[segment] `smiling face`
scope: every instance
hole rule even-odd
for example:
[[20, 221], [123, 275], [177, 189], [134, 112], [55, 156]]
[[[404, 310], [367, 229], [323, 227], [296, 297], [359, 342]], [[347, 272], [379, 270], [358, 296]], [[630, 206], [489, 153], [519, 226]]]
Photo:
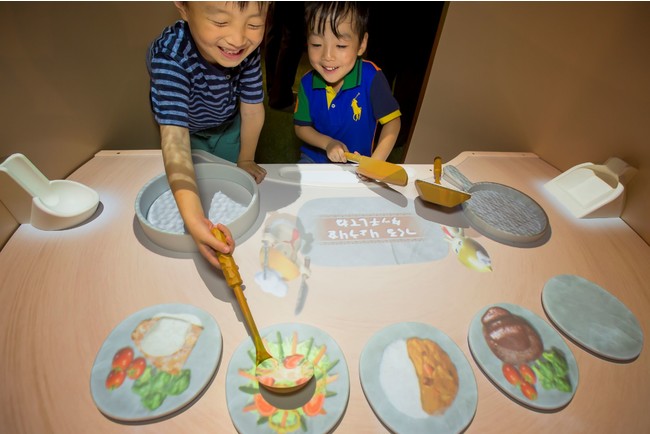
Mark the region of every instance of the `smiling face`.
[[308, 35], [308, 55], [311, 65], [324, 79], [331, 86], [338, 91], [342, 85], [344, 77], [353, 69], [358, 56], [362, 55], [366, 49], [368, 34], [365, 33], [361, 42], [353, 25], [352, 18], [348, 16], [341, 20], [337, 28], [339, 38], [332, 32], [329, 19], [323, 27], [323, 34], [317, 34], [313, 28]]
[[259, 2], [248, 2], [242, 10], [238, 2], [176, 2], [176, 6], [181, 14], [182, 19], [188, 23], [194, 40], [200, 53], [208, 62], [226, 67], [236, 67], [259, 46], [263, 39], [265, 22], [268, 7], [265, 3], [260, 9]]

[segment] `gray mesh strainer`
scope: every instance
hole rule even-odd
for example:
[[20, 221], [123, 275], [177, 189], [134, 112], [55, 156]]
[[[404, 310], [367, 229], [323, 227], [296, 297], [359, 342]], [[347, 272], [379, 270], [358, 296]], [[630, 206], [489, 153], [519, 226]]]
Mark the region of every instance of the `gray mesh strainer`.
[[547, 215], [540, 205], [534, 200], [520, 191], [506, 185], [490, 182], [471, 183], [455, 166], [445, 165], [443, 173], [444, 179], [458, 188], [470, 193], [472, 197], [462, 204], [465, 215], [472, 227], [485, 236], [502, 243], [531, 243], [537, 241], [547, 233], [549, 226]]

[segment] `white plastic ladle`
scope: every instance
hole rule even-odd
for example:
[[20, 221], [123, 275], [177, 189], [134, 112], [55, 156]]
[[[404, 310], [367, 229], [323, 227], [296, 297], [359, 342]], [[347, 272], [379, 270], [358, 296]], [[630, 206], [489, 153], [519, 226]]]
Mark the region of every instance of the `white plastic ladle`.
[[35, 167], [33, 163], [22, 154], [17, 153], [10, 156], [0, 165], [0, 199], [17, 221], [22, 224], [28, 223], [42, 230], [59, 230], [74, 226], [88, 219], [96, 210], [99, 204], [99, 196], [97, 192], [87, 186], [71, 180], [50, 180], [46, 177]]

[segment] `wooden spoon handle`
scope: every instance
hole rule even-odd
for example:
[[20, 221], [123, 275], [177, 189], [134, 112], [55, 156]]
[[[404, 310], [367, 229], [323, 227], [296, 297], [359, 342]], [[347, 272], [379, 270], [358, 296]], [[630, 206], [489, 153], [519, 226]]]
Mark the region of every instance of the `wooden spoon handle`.
[[[272, 357], [267, 351], [264, 346], [241, 286], [243, 282], [234, 259], [231, 254], [226, 254], [217, 252], [219, 262], [221, 266], [227, 285], [233, 289], [234, 293], [247, 324], [256, 349], [256, 358], [257, 364]], [[215, 226], [212, 231], [216, 238], [223, 242], [227, 241], [224, 234]]]
[[262, 340], [242, 289], [240, 285], [232, 287], [237, 300], [243, 315], [246, 321], [252, 337], [256, 352], [256, 365], [258, 365], [265, 360], [272, 358], [272, 357], [267, 351]]
[[442, 169], [441, 157], [437, 156], [434, 159], [433, 174], [434, 172], [434, 180], [435, 184], [440, 184]]
[[353, 161], [356, 162], [360, 162], [362, 158], [362, 156], [357, 154], [355, 154], [348, 152], [344, 152], [344, 154], [347, 160]]

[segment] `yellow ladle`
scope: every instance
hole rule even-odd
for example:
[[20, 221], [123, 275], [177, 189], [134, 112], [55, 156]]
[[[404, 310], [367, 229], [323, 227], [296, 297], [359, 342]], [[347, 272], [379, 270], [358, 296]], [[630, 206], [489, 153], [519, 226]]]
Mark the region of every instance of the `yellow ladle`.
[[[299, 354], [286, 356], [284, 360], [278, 362], [265, 348], [245, 297], [241, 286], [243, 282], [239, 273], [238, 268], [231, 254], [224, 254], [219, 252], [218, 257], [226, 282], [233, 290], [241, 310], [246, 321], [252, 337], [256, 352], [256, 376], [259, 383], [269, 391], [281, 394], [293, 392], [305, 386], [314, 375], [314, 366], [305, 356]], [[215, 226], [212, 231], [216, 238], [223, 242], [227, 241], [224, 234]]]

